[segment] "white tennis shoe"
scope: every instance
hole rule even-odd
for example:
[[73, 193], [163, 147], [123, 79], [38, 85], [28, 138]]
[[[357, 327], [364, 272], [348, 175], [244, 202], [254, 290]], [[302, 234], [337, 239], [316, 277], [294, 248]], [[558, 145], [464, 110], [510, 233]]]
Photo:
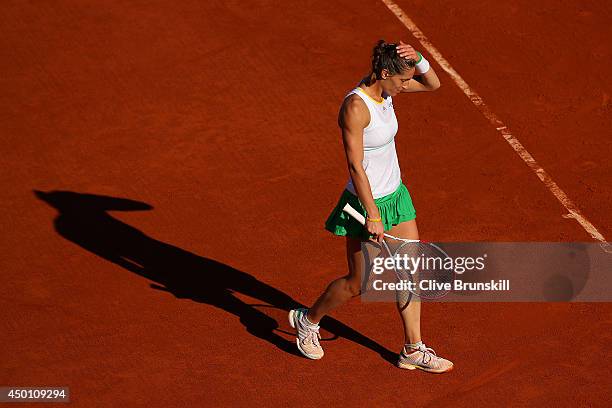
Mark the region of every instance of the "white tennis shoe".
[[306, 317], [308, 309], [302, 308], [294, 309], [289, 312], [289, 322], [292, 328], [296, 328], [296, 342], [298, 350], [306, 357], [312, 359], [321, 359], [324, 354], [323, 349], [319, 342], [320, 337], [318, 325], [314, 325], [306, 320]]
[[436, 355], [435, 351], [421, 343], [417, 348], [413, 348], [407, 349], [405, 346], [401, 351], [397, 365], [400, 368], [412, 370], [419, 369], [433, 373], [444, 373], [452, 370], [454, 366], [452, 362]]

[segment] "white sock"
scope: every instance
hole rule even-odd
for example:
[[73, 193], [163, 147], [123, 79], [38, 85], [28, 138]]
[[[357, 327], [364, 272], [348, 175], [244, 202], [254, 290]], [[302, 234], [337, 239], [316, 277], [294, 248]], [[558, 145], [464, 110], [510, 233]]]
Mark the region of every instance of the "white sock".
[[414, 343], [406, 343], [405, 346], [404, 345], [406, 351], [415, 350], [419, 349], [421, 345], [422, 346], [425, 344], [421, 341], [418, 342], [413, 344]]
[[320, 325], [313, 323], [308, 319], [307, 314], [304, 314], [303, 317], [303, 323], [307, 326], [311, 328], [318, 329]]

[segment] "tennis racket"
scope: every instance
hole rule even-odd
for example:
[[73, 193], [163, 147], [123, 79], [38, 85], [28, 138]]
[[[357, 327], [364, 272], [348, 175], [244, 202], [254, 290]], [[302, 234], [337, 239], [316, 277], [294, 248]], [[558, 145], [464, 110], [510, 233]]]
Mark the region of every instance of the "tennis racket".
[[[410, 301], [413, 295], [423, 299], [438, 299], [446, 295], [452, 287], [454, 272], [452, 268], [452, 261], [445, 251], [435, 244], [422, 241], [405, 239], [384, 233], [384, 238], [381, 244], [381, 253], [385, 252], [388, 257], [400, 261], [384, 264], [388, 268], [390, 264], [396, 278], [400, 282], [406, 282], [402, 289], [396, 291], [396, 298], [401, 307], [405, 307]], [[364, 216], [347, 203], [343, 210], [361, 224], [365, 226], [366, 221]], [[369, 271], [366, 291], [371, 289], [373, 272]]]

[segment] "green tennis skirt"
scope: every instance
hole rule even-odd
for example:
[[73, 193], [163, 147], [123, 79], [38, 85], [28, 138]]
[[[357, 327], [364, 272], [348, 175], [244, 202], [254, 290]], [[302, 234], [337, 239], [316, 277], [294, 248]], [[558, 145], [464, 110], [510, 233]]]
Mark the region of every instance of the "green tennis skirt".
[[[370, 235], [365, 227], [342, 210], [347, 203], [366, 217], [366, 212], [357, 196], [345, 189], [336, 206], [329, 216], [325, 224], [325, 229], [336, 235], [367, 239]], [[374, 200], [379, 210], [385, 232], [389, 230], [394, 226], [402, 222], [409, 221], [416, 218], [416, 212], [410, 195], [405, 185], [402, 182], [396, 191], [386, 196]]]

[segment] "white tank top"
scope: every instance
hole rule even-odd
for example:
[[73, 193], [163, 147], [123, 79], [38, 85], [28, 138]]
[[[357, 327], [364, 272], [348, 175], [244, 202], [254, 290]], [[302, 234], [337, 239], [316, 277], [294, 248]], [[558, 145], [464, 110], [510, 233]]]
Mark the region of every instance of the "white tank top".
[[[370, 122], [364, 130], [363, 135], [364, 158], [362, 164], [370, 184], [373, 197], [375, 199], [388, 195], [397, 190], [401, 183], [401, 176], [394, 139], [398, 129], [398, 123], [394, 111], [391, 96], [387, 96], [382, 102], [378, 102], [365, 93], [362, 88], [356, 87], [345, 98], [353, 94], [358, 95], [367, 105], [370, 115]], [[346, 189], [356, 195], [355, 189], [350, 176]]]

